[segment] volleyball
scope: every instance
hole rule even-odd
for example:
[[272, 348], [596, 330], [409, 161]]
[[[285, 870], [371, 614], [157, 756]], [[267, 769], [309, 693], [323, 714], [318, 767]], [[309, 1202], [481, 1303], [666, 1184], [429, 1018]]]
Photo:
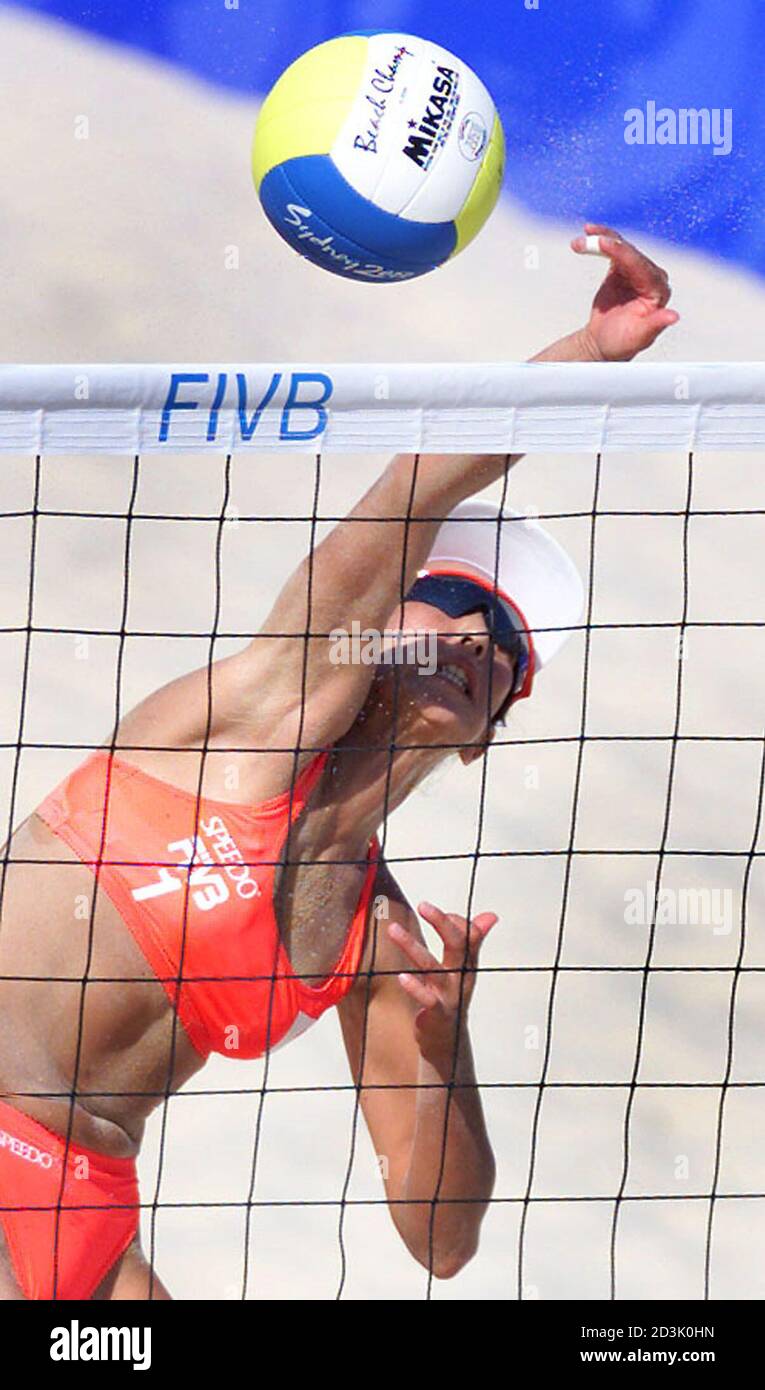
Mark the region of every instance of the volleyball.
[[277, 232], [304, 257], [337, 275], [367, 283], [405, 282], [438, 268], [463, 250], [484, 226], [498, 199], [504, 174], [505, 146], [502, 126], [489, 92], [471, 68], [452, 53], [432, 42], [397, 32], [348, 34], [313, 47], [286, 69], [265, 100], [255, 131], [252, 171], [263, 209]]

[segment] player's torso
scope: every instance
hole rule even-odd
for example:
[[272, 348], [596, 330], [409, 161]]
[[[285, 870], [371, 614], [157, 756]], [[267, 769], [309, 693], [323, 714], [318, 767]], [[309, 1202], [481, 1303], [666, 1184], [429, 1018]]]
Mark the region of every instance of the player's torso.
[[[38, 817], [33, 816], [18, 830], [12, 842], [0, 938], [0, 975], [16, 977], [0, 983], [0, 1087], [26, 1093], [57, 1089], [66, 1097], [77, 1069], [78, 1108], [74, 1135], [80, 1142], [119, 1151], [124, 1132], [138, 1142], [145, 1119], [166, 1092], [184, 1083], [204, 1062], [177, 1022], [168, 996], [107, 893], [97, 892], [93, 909], [94, 875]], [[288, 846], [289, 864], [275, 864], [271, 877], [273, 918], [292, 970], [312, 984], [329, 976], [337, 962], [360, 898], [367, 871], [358, 844], [332, 844], [321, 808], [306, 807], [281, 845], [280, 860]], [[188, 931], [218, 932], [221, 944], [235, 908], [240, 929], [259, 908], [253, 889], [258, 873], [237, 860], [237, 840], [221, 804], [201, 824], [202, 853], [212, 859], [225, 848], [228, 858], [206, 869], [201, 864], [194, 912], [189, 912]], [[66, 1122], [67, 1101], [23, 1099], [22, 1106], [54, 1129]], [[170, 825], [157, 853], [183, 861], [183, 826]], [[165, 759], [161, 772], [183, 784], [195, 776], [187, 756], [179, 752], [176, 767]], [[205, 795], [229, 790], [223, 781], [216, 782], [215, 761], [225, 779], [222, 761], [211, 759], [213, 780], [205, 780]], [[162, 871], [145, 866], [146, 890], [162, 886]], [[250, 967], [244, 959], [237, 968], [245, 975]], [[145, 770], [158, 767], [148, 758]]]

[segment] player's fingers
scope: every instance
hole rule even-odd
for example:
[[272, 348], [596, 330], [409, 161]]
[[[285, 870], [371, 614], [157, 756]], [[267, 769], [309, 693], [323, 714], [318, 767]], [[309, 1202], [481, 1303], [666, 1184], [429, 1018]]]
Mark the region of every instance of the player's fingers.
[[398, 975], [398, 981], [407, 994], [424, 1008], [431, 1009], [441, 1002], [440, 996], [437, 990], [420, 976], [416, 976], [403, 972]]
[[455, 949], [461, 946], [464, 950], [466, 924], [465, 919], [453, 914], [446, 913], [429, 902], [421, 902], [418, 906], [418, 912], [436, 931], [446, 946]]
[[572, 239], [570, 244], [572, 249], [579, 254], [592, 255], [607, 258], [611, 255], [609, 243], [618, 239], [602, 233], [582, 233]]
[[426, 974], [433, 974], [441, 971], [442, 966], [420, 941], [419, 941], [399, 923], [391, 922], [388, 929], [391, 938], [418, 969]]
[[571, 243], [572, 249], [580, 254], [600, 255], [611, 259], [612, 267], [621, 272], [639, 294], [653, 297], [660, 304], [666, 304], [671, 296], [671, 289], [667, 272], [631, 243], [612, 230], [595, 224], [585, 224], [586, 233], [575, 237]]
[[676, 311], [662, 308], [656, 310], [647, 320], [649, 326], [656, 336], [667, 328], [672, 326], [679, 321], [680, 316]]
[[481, 947], [486, 936], [499, 919], [495, 913], [483, 913], [474, 918], [468, 931], [465, 918], [457, 914], [443, 912], [430, 904], [424, 903], [419, 908], [422, 916], [434, 927], [444, 944], [443, 970], [450, 971], [476, 968]]
[[489, 932], [499, 919], [495, 913], [483, 913], [474, 918], [471, 924], [469, 934], [469, 956], [472, 963], [477, 964], [479, 953], [485, 939]]
[[623, 240], [620, 233], [614, 229], [604, 224], [598, 224], [587, 222], [583, 225], [586, 233], [608, 236], [619, 240]]
[[650, 296], [663, 306], [668, 300], [671, 294], [668, 273], [630, 243], [606, 236], [600, 238], [601, 246], [611, 260], [613, 265], [627, 279], [634, 290], [640, 295]]
[[609, 253], [600, 246], [600, 238], [604, 237], [620, 242], [624, 240], [617, 231], [603, 224], [597, 224], [590, 222], [586, 222], [582, 233], [573, 238], [571, 243], [572, 249], [580, 253], [605, 256]]
[[421, 914], [434, 928], [444, 944], [443, 961], [443, 969], [450, 971], [472, 969], [476, 965], [482, 939], [481, 933], [473, 925], [468, 933], [466, 918], [457, 914], [445, 913], [430, 904], [422, 903], [419, 910]]
[[481, 941], [485, 938], [491, 929], [496, 925], [499, 920], [497, 914], [487, 912], [478, 915], [473, 920], [471, 929], [471, 933], [477, 932]]

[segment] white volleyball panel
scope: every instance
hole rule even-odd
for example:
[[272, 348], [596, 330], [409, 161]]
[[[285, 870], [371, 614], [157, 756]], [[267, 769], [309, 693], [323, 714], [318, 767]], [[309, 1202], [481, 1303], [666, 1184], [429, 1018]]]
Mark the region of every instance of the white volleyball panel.
[[332, 159], [348, 184], [383, 210], [421, 222], [453, 221], [464, 206], [480, 168], [493, 125], [495, 109], [489, 93], [470, 68], [441, 46], [401, 34], [384, 34], [371, 37], [364, 83], [332, 150]]
[[[471, 69], [461, 66], [457, 70], [456, 104], [447, 103], [444, 124], [439, 130], [438, 139], [441, 143], [434, 147], [433, 162], [410, 201], [400, 208], [400, 213], [412, 220], [425, 223], [453, 221], [463, 208], [472, 190], [486, 154], [494, 123], [496, 111], [490, 94]], [[431, 130], [427, 114], [438, 114], [431, 92], [419, 130]]]
[[418, 74], [426, 62], [425, 51], [430, 45], [406, 35], [386, 33], [369, 38], [365, 73], [356, 98], [331, 151], [331, 156], [340, 172], [354, 190], [386, 211], [397, 212], [398, 208], [380, 201], [379, 190], [388, 161], [398, 150], [406, 122], [405, 110], [412, 90], [419, 89]]

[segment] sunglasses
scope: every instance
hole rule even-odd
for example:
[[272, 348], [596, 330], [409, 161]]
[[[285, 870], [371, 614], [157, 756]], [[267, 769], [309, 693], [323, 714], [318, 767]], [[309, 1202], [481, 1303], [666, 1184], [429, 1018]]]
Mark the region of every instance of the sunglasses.
[[417, 578], [406, 597], [407, 601], [425, 602], [452, 617], [460, 617], [473, 612], [480, 612], [484, 615], [490, 636], [497, 646], [511, 657], [514, 663], [515, 678], [512, 695], [529, 695], [533, 670], [533, 644], [521, 616], [503, 595], [475, 580], [450, 572], [428, 572]]

